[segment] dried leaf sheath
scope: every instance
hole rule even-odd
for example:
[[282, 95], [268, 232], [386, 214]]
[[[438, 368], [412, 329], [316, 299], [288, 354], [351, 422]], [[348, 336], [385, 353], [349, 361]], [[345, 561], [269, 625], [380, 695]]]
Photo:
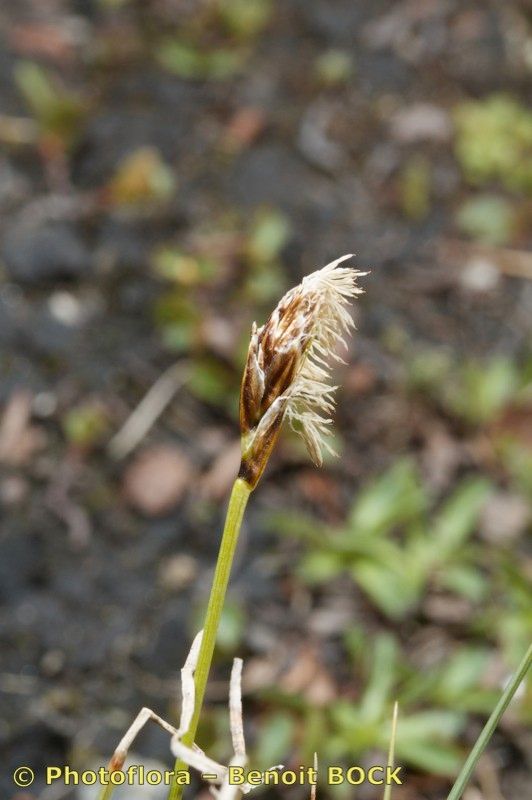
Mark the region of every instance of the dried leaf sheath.
[[260, 478], [285, 418], [303, 437], [312, 460], [319, 466], [322, 462], [322, 448], [331, 449], [326, 440], [334, 407], [334, 386], [330, 385], [330, 360], [340, 360], [336, 353], [337, 346], [354, 326], [348, 307], [352, 299], [362, 291], [356, 284], [357, 277], [366, 274], [337, 265], [351, 256], [346, 255], [318, 271], [306, 276], [300, 284], [285, 294], [264, 326], [258, 329], [254, 322], [241, 389], [240, 418], [242, 441], [242, 461], [240, 475], [253, 488]]

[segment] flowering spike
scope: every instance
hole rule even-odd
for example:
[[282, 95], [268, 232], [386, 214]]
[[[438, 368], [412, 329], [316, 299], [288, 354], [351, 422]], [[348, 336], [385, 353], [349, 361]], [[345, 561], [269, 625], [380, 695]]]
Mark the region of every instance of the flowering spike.
[[330, 360], [342, 361], [335, 351], [339, 343], [345, 344], [345, 336], [355, 327], [348, 308], [352, 299], [363, 291], [357, 284], [357, 278], [366, 274], [338, 265], [352, 256], [346, 255], [305, 277], [302, 282], [284, 295], [264, 326], [260, 328], [253, 324], [247, 361], [242, 382], [240, 402], [240, 421], [242, 440], [242, 459], [240, 475], [253, 489], [260, 478], [286, 417], [293, 428], [302, 435], [311, 458], [316, 465], [321, 465], [323, 448], [333, 452], [325, 437], [330, 434], [331, 416], [334, 409], [334, 387], [330, 383]]

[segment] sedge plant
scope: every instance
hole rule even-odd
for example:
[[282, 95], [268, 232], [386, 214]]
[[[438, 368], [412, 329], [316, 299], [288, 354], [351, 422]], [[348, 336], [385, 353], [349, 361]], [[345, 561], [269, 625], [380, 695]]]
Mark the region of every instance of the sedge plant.
[[[342, 360], [336, 351], [355, 326], [349, 308], [351, 301], [363, 291], [357, 284], [357, 279], [366, 274], [339, 264], [353, 256], [346, 255], [304, 278], [302, 282], [284, 295], [265, 324], [259, 328], [254, 322], [240, 392], [240, 423], [242, 450], [241, 465], [231, 493], [203, 628], [203, 633], [194, 676], [195, 696], [194, 711], [187, 730], [181, 735], [181, 742], [187, 747], [193, 747], [214, 652], [217, 634], [244, 512], [250, 495], [260, 480], [285, 420], [302, 436], [312, 461], [319, 467], [322, 463], [324, 450], [334, 453], [327, 438], [331, 431], [335, 387], [331, 383], [331, 363]], [[176, 779], [189, 767], [178, 759], [175, 766], [175, 779], [171, 786], [168, 800], [181, 800], [182, 786]], [[110, 800], [114, 787], [110, 782], [102, 791], [100, 800]], [[124, 764], [113, 759], [109, 766], [110, 771], [120, 770]]]
[[[357, 285], [357, 278], [365, 273], [338, 265], [352, 256], [346, 255], [304, 278], [302, 282], [284, 295], [264, 326], [258, 328], [253, 324], [247, 359], [242, 380], [240, 399], [240, 423], [242, 454], [240, 470], [232, 489], [204, 624], [202, 641], [195, 673], [196, 703], [189, 729], [182, 737], [183, 744], [190, 747], [194, 742], [215, 647], [217, 633], [243, 516], [249, 496], [259, 482], [278, 437], [285, 419], [303, 438], [310, 456], [316, 465], [322, 465], [322, 449], [333, 452], [327, 439], [332, 421], [334, 387], [330, 380], [330, 362], [341, 359], [337, 353], [338, 346], [355, 325], [348, 308], [352, 299], [363, 291]], [[175, 782], [170, 789], [169, 800], [179, 800], [183, 788]], [[177, 760], [175, 770], [177, 774], [187, 767]]]

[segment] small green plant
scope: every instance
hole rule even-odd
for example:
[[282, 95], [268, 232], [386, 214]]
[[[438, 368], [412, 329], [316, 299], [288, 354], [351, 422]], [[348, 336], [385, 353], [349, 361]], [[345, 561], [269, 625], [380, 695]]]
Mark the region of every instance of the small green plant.
[[464, 726], [464, 715], [462, 710], [438, 708], [423, 709], [408, 700], [402, 689], [403, 677], [406, 667], [402, 660], [396, 640], [389, 634], [380, 634], [368, 654], [367, 646], [361, 647], [361, 638], [357, 630], [354, 637], [347, 635], [347, 644], [356, 662], [364, 688], [356, 703], [340, 700], [333, 703], [326, 713], [330, 736], [325, 737], [328, 741], [328, 759], [349, 759], [355, 754], [360, 755], [374, 748], [384, 750], [389, 737], [390, 726], [389, 721], [395, 700], [401, 706], [401, 717], [397, 729], [396, 754], [400, 762], [441, 774], [448, 774], [458, 767], [459, 751], [455, 743], [456, 736]]
[[506, 198], [492, 194], [481, 194], [470, 197], [462, 203], [456, 215], [456, 222], [459, 229], [472, 238], [489, 245], [504, 245], [511, 241], [517, 229], [517, 218], [516, 209]]
[[255, 37], [265, 28], [271, 17], [274, 4], [273, 0], [220, 0], [216, 5], [216, 13], [223, 28], [231, 35], [240, 40], [246, 41]]
[[467, 179], [473, 184], [480, 185], [493, 181], [498, 181], [508, 189], [532, 193], [532, 112], [508, 95], [501, 94], [491, 96], [483, 100], [462, 103], [455, 109], [454, 116], [457, 130], [456, 139], [456, 155]]
[[358, 586], [362, 588], [383, 613], [395, 620], [403, 619], [414, 612], [430, 586], [455, 592], [477, 602], [484, 596], [487, 586], [478, 570], [479, 554], [471, 539], [484, 503], [490, 491], [490, 484], [482, 478], [466, 479], [432, 515], [428, 516], [429, 498], [411, 461], [405, 460], [397, 463], [360, 493], [344, 526], [339, 529], [316, 529], [316, 524], [291, 519], [290, 530], [296, 528], [309, 543], [309, 551], [302, 560], [298, 573], [309, 584], [320, 584], [342, 573], [348, 573]]
[[452, 412], [473, 424], [484, 424], [493, 419], [518, 392], [520, 385], [520, 370], [514, 362], [504, 357], [495, 357], [486, 363], [481, 363], [474, 361], [465, 361], [460, 367], [456, 374], [455, 379], [450, 382], [444, 397], [447, 408]]
[[109, 431], [110, 423], [106, 409], [96, 398], [85, 401], [69, 410], [65, 415], [63, 421], [63, 428], [68, 441], [74, 446], [83, 450], [88, 450], [104, 441]]
[[[504, 544], [479, 542], [475, 536], [482, 510], [493, 490], [486, 478], [473, 476], [463, 479], [448, 497], [437, 503], [424, 486], [419, 473], [409, 458], [398, 462], [360, 491], [344, 525], [332, 527], [292, 514], [274, 514], [273, 527], [298, 538], [306, 544], [297, 572], [309, 586], [323, 586], [341, 574], [350, 576], [379, 610], [392, 621], [417, 620], [423, 615], [425, 601], [433, 592], [464, 598], [470, 610], [461, 623], [473, 643], [451, 649], [440, 662], [419, 670], [403, 655], [398, 635], [379, 636], [368, 656], [368, 632], [355, 628], [346, 635], [346, 648], [351, 655], [361, 692], [356, 701], [336, 700], [316, 710], [302, 697], [286, 697], [273, 688], [265, 693], [275, 707], [292, 710], [307, 733], [302, 750], [306, 759], [318, 741], [332, 763], [383, 747], [384, 732], [393, 699], [402, 707], [396, 745], [399, 761], [432, 773], [455, 774], [461, 762], [459, 739], [469, 714], [488, 714], [497, 701], [498, 692], [484, 681], [497, 654], [490, 642], [497, 641], [506, 664], [517, 664], [532, 629], [529, 581], [525, 574], [526, 568]], [[496, 390], [476, 398], [471, 420], [491, 419], [500, 409], [507, 392]], [[497, 386], [500, 366], [496, 364], [484, 379], [488, 387]], [[510, 383], [510, 393], [516, 398], [522, 390], [517, 379]], [[529, 714], [529, 705], [525, 700], [520, 712]], [[519, 376], [526, 384], [526, 370]]]
[[79, 94], [66, 88], [46, 70], [36, 63], [28, 61], [22, 61], [15, 64], [15, 81], [39, 127], [40, 136], [45, 144], [55, 148], [68, 149], [76, 142], [86, 107], [84, 100]]
[[403, 168], [399, 177], [399, 192], [401, 208], [406, 216], [415, 221], [424, 219], [430, 211], [431, 196], [431, 168], [430, 163], [424, 156], [416, 155], [410, 158]]
[[163, 159], [159, 151], [153, 147], [141, 147], [128, 154], [119, 164], [115, 173], [106, 188], [107, 198], [111, 204], [119, 207], [128, 206], [132, 207], [147, 206], [169, 200], [175, 190], [176, 182], [173, 172]]
[[466, 712], [488, 713], [497, 700], [498, 692], [478, 687], [489, 666], [491, 652], [472, 647], [459, 648], [450, 658], [421, 672], [403, 656], [397, 638], [389, 634], [379, 634], [369, 649], [367, 633], [358, 628], [349, 631], [345, 638], [346, 649], [357, 681], [362, 688], [356, 700], [338, 699], [318, 708], [297, 694], [288, 694], [273, 686], [263, 690], [261, 697], [267, 700], [271, 710], [263, 721], [253, 760], [264, 765], [284, 756], [293, 746], [297, 731], [304, 731], [296, 757], [306, 762], [317, 749], [325, 763], [352, 762], [375, 750], [384, 750], [389, 739], [391, 713], [396, 700], [401, 709], [395, 748], [399, 763], [437, 774], [449, 775], [457, 772], [461, 762], [461, 755], [457, 740], [466, 723]]
[[346, 83], [350, 80], [354, 73], [354, 65], [352, 55], [348, 51], [336, 49], [330, 49], [320, 54], [314, 64], [314, 70], [317, 78], [320, 83], [326, 86], [338, 86]]
[[207, 48], [176, 37], [168, 37], [161, 42], [157, 48], [156, 57], [161, 66], [182, 78], [194, 80], [225, 80], [232, 77], [244, 67], [246, 53], [239, 49], [221, 47], [213, 48]]
[[243, 70], [250, 55], [255, 40], [268, 24], [274, 7], [274, 0], [216, 0], [216, 2], [203, 4], [202, 8], [187, 16], [172, 34], [164, 36], [155, 47], [155, 58], [162, 67], [186, 80], [221, 81], [230, 79]]
[[504, 356], [496, 356], [483, 360], [466, 359], [458, 361], [445, 351], [430, 350], [423, 352], [411, 353], [405, 362], [407, 372], [406, 383], [410, 389], [421, 392], [432, 400], [446, 412], [474, 426], [483, 426], [493, 421], [502, 410], [511, 402], [521, 403], [521, 398], [526, 398], [531, 386], [528, 363], [521, 365]]

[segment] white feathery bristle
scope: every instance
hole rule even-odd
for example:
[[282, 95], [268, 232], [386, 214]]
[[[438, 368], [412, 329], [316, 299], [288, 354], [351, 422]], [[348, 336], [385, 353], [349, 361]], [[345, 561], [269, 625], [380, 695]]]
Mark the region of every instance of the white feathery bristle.
[[301, 292], [311, 300], [312, 325], [309, 340], [304, 352], [300, 368], [289, 390], [286, 414], [291, 425], [303, 437], [312, 460], [319, 466], [323, 462], [322, 451], [334, 452], [327, 440], [332, 422], [331, 416], [334, 409], [334, 392], [337, 387], [331, 384], [331, 360], [343, 361], [337, 352], [339, 343], [345, 345], [345, 337], [355, 325], [348, 309], [352, 299], [364, 291], [357, 285], [357, 278], [367, 274], [348, 267], [337, 267], [340, 263], [352, 257], [349, 253], [304, 278], [301, 284]]

